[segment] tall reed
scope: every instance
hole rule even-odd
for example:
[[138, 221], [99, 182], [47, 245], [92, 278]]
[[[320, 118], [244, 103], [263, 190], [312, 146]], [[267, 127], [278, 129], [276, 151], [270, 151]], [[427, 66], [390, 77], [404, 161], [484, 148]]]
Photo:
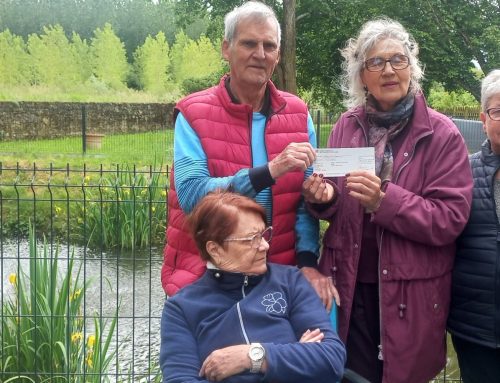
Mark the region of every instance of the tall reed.
[[85, 229], [85, 235], [89, 247], [110, 249], [118, 247], [124, 249], [144, 248], [153, 243], [163, 243], [166, 226], [166, 193], [164, 176], [159, 172], [139, 173], [126, 169], [101, 178], [95, 186], [86, 190], [84, 201], [80, 203], [78, 211], [82, 213], [81, 221]]
[[[18, 273], [10, 274], [9, 281], [12, 286], [12, 294], [6, 294], [2, 302], [2, 323], [0, 331], [0, 363], [1, 381], [31, 382], [35, 383], [50, 382], [103, 382], [107, 380], [106, 374], [115, 352], [109, 348], [115, 329], [117, 315], [108, 323], [96, 317], [93, 323], [93, 333], [86, 329], [82, 310], [83, 300], [90, 282], [82, 282], [81, 266], [75, 272], [74, 254], [69, 255], [69, 259], [59, 258], [59, 247], [52, 256], [44, 239], [42, 254], [38, 252], [34, 230], [30, 227], [29, 240], [29, 268], [25, 272], [23, 263], [19, 262]], [[67, 268], [62, 272], [61, 265], [63, 261]]]

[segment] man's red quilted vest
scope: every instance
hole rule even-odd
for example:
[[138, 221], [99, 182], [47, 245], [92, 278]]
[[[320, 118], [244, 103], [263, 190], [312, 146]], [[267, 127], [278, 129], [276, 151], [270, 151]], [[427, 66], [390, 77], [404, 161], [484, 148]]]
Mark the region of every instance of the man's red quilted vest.
[[[241, 169], [252, 167], [251, 136], [252, 108], [247, 105], [233, 103], [224, 85], [225, 76], [217, 86], [188, 96], [176, 105], [176, 112], [180, 111], [198, 135], [207, 158], [209, 171], [212, 177], [231, 176]], [[172, 168], [168, 198], [168, 214], [167, 241], [164, 251], [164, 263], [162, 269], [162, 284], [167, 295], [171, 296], [184, 286], [197, 280], [205, 271], [205, 263], [201, 260], [194, 242], [185, 228], [185, 216], [178, 202], [174, 182], [174, 169]], [[273, 238], [268, 255], [269, 262], [294, 265], [295, 261], [295, 233], [296, 211], [301, 195], [301, 188], [304, 178], [304, 172], [291, 172], [277, 180], [276, 184], [272, 186], [272, 214]], [[278, 91], [270, 81], [269, 86], [272, 111], [266, 125], [264, 139], [269, 161], [273, 159], [291, 142], [308, 142], [307, 117], [307, 107], [300, 99], [293, 95]]]

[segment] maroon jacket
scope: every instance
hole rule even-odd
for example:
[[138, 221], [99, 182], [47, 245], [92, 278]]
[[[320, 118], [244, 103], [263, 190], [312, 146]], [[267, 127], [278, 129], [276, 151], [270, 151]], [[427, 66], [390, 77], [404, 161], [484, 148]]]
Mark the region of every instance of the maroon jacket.
[[[415, 110], [395, 159], [392, 181], [388, 184], [380, 208], [371, 218], [377, 226], [377, 239], [379, 246], [379, 261], [378, 266], [382, 352], [384, 366], [383, 381], [389, 383], [413, 383], [428, 382], [444, 367], [446, 354], [445, 332], [450, 300], [451, 272], [454, 263], [455, 241], [467, 222], [471, 205], [472, 179], [467, 150], [462, 137], [453, 123], [445, 116], [427, 107], [423, 96], [419, 93], [415, 99]], [[343, 177], [333, 179], [337, 193], [334, 202], [325, 211], [310, 205], [312, 214], [331, 223], [324, 237], [323, 252], [320, 263], [321, 272], [332, 276], [340, 295], [339, 319], [339, 336], [346, 342], [359, 261], [364, 211], [358, 201], [347, 195]], [[348, 111], [341, 116], [329, 139], [328, 147], [367, 147], [367, 123], [364, 107]]]
[[[252, 167], [251, 136], [252, 109], [249, 105], [233, 103], [224, 85], [224, 76], [218, 86], [189, 95], [176, 105], [176, 112], [181, 112], [199, 137], [207, 157], [209, 173], [214, 177], [221, 177], [233, 175], [242, 169]], [[170, 296], [174, 295], [180, 288], [195, 281], [202, 276], [205, 270], [205, 263], [201, 260], [194, 242], [185, 227], [185, 215], [178, 203], [172, 171], [170, 178], [170, 188], [168, 198], [168, 212], [167, 243], [164, 250], [164, 262], [161, 276], [163, 289]], [[301, 186], [304, 180], [304, 172], [297, 171], [281, 176], [272, 187], [272, 213], [273, 239], [268, 256], [269, 262], [292, 265], [296, 265], [295, 242], [295, 231], [296, 213], [301, 197]], [[271, 112], [266, 123], [264, 139], [269, 161], [281, 153], [290, 142], [309, 142], [307, 126], [308, 111], [305, 104], [296, 96], [279, 90], [269, 81], [268, 85], [271, 107]]]

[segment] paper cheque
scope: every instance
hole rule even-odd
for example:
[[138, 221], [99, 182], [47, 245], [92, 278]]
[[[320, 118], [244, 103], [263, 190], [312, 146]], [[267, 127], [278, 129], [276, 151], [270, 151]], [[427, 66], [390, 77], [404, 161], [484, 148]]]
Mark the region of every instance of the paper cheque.
[[317, 149], [317, 157], [313, 165], [314, 172], [318, 174], [322, 174], [326, 177], [333, 177], [342, 176], [353, 171], [360, 170], [366, 170], [375, 173], [375, 162], [374, 147], [364, 147], [362, 148], [323, 148]]

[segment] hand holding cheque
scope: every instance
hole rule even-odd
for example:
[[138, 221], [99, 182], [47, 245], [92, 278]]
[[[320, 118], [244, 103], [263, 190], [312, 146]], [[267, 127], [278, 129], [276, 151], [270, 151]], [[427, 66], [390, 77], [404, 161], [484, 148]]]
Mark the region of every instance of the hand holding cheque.
[[373, 147], [365, 147], [361, 148], [337, 148], [317, 149], [317, 155], [316, 160], [313, 164], [314, 173], [303, 183], [303, 194], [306, 201], [311, 203], [322, 204], [330, 202], [335, 198], [335, 190], [332, 184], [326, 181], [323, 177], [346, 177], [345, 187], [348, 191], [349, 195], [358, 200], [368, 213], [375, 212], [379, 207], [384, 194], [381, 190], [381, 179], [375, 175], [375, 159]]

